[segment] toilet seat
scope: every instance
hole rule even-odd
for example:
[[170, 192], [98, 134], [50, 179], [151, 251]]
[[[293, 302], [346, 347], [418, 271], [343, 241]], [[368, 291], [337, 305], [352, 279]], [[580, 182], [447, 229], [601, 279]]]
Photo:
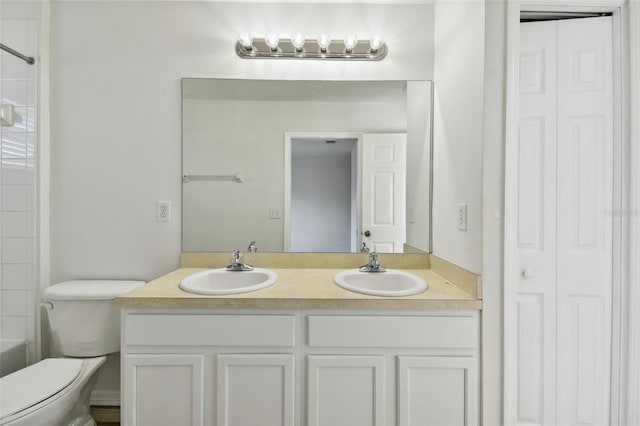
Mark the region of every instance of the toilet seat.
[[74, 280], [58, 283], [48, 287], [44, 290], [43, 299], [52, 301], [59, 300], [80, 300], [84, 301], [89, 300], [110, 300], [114, 299], [118, 296], [134, 289], [146, 283], [143, 281], [121, 280]]
[[80, 374], [83, 363], [82, 359], [49, 358], [0, 378], [0, 421], [7, 418], [42, 402], [60, 392], [70, 385]]

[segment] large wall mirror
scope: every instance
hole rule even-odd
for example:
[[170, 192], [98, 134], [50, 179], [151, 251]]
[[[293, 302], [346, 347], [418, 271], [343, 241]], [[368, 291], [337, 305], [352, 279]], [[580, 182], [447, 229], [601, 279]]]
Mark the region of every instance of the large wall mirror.
[[381, 252], [429, 252], [431, 244], [431, 149], [432, 85], [430, 81], [301, 81], [202, 79], [185, 78], [182, 82], [183, 140], [183, 163], [182, 244], [184, 252], [210, 252], [244, 250], [254, 240], [260, 252], [359, 252], [364, 247]]

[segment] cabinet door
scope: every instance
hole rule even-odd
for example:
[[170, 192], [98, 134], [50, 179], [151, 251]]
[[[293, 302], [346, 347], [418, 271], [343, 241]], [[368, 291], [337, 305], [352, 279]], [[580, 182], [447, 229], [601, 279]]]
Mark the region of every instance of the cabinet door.
[[399, 356], [398, 361], [398, 425], [403, 426], [417, 425], [424, 426], [462, 426], [478, 424], [478, 384], [476, 359], [469, 357], [423, 357]]
[[226, 354], [217, 356], [217, 425], [222, 426], [293, 426], [295, 397], [294, 386], [294, 356], [290, 354]]
[[203, 355], [194, 355], [176, 354], [174, 355], [128, 355], [124, 357], [124, 367], [123, 424], [144, 426], [151, 425], [157, 426], [194, 425], [203, 425], [203, 375], [204, 359]]
[[308, 356], [308, 426], [335, 426], [339, 425], [358, 426], [384, 425], [385, 411], [384, 356], [377, 356], [323, 355], [325, 356]]

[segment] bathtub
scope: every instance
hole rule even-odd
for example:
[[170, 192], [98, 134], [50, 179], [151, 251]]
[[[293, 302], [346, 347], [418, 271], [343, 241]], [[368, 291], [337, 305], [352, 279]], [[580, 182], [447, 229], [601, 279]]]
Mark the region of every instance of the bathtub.
[[0, 377], [25, 367], [26, 365], [26, 343], [20, 340], [4, 339], [0, 339]]

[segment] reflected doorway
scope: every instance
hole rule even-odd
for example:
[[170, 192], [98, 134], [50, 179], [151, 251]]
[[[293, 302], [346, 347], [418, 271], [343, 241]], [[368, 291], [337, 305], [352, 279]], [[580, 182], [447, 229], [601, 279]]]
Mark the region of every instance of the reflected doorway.
[[299, 252], [357, 252], [358, 245], [358, 137], [353, 135], [319, 134], [311, 136], [297, 136], [290, 139], [290, 156], [291, 162], [290, 177], [290, 206], [288, 210], [290, 235], [288, 251]]

